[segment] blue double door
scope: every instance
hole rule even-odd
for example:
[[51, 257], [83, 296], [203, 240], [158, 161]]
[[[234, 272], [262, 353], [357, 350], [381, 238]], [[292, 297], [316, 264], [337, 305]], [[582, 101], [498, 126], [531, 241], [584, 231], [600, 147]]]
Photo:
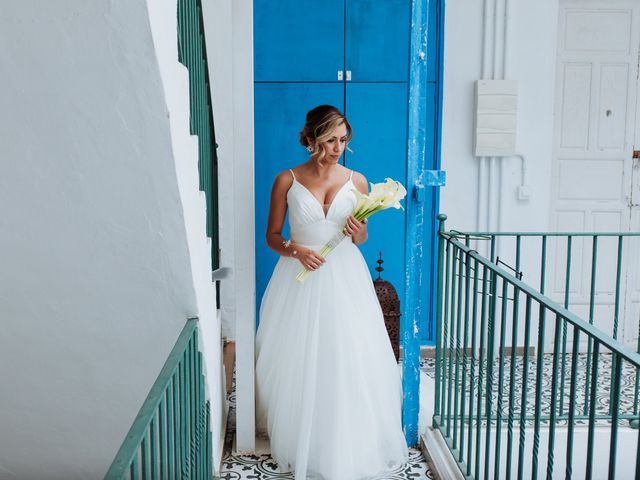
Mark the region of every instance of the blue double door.
[[[277, 258], [276, 254], [267, 247], [265, 239], [271, 186], [277, 173], [307, 161], [309, 155], [297, 140], [307, 111], [320, 104], [331, 104], [343, 110], [353, 128], [353, 138], [342, 160], [346, 167], [363, 173], [371, 183], [381, 182], [388, 176], [407, 184], [407, 122], [410, 30], [410, 0], [254, 0], [255, 144], [256, 300], [259, 305]], [[373, 276], [377, 278], [376, 263], [381, 251], [384, 262], [382, 276], [396, 287], [400, 298], [404, 298], [405, 278], [406, 219], [404, 211], [391, 209], [378, 214], [369, 221], [369, 240], [360, 247]]]

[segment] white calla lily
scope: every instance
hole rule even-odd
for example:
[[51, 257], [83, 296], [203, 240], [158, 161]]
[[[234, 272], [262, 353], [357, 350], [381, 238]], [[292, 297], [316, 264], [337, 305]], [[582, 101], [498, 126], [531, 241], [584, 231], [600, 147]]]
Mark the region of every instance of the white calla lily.
[[[362, 221], [377, 212], [390, 208], [398, 209], [403, 208], [399, 201], [405, 198], [407, 191], [401, 183], [390, 178], [385, 178], [385, 182], [377, 183], [371, 183], [371, 191], [366, 195], [355, 189], [351, 189], [356, 198], [356, 204], [352, 214], [357, 220]], [[345, 238], [344, 227], [340, 232], [335, 235], [330, 241], [325, 244], [319, 252], [321, 256], [325, 257]], [[305, 269], [296, 276], [297, 282], [302, 282], [312, 271]]]

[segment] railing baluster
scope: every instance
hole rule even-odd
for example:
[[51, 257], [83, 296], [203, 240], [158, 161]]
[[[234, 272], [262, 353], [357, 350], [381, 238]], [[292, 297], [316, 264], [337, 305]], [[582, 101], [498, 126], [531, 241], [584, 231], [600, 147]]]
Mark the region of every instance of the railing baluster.
[[494, 263], [496, 258], [496, 237], [495, 235], [491, 235], [490, 246], [490, 259], [492, 263]]
[[174, 478], [179, 478], [181, 467], [180, 442], [180, 431], [182, 427], [179, 411], [180, 411], [179, 387], [178, 372], [179, 368], [176, 368], [172, 377], [173, 392], [172, 390], [173, 398], [173, 410], [172, 414], [174, 422], [174, 433], [173, 437], [174, 453], [174, 467], [173, 474]]
[[[206, 448], [207, 455], [207, 459], [211, 459], [213, 457], [212, 452], [212, 433], [210, 429], [207, 429], [207, 450]], [[213, 478], [213, 461], [207, 461], [207, 467], [208, 465], [207, 474], [207, 479]], [[206, 408], [206, 425], [210, 425], [210, 403], [211, 402], [207, 401]]]
[[497, 286], [497, 274], [492, 269], [490, 280], [490, 286], [491, 296], [489, 306], [489, 310], [487, 344], [487, 376], [486, 399], [486, 409], [485, 414], [487, 418], [487, 426], [485, 444], [485, 478], [489, 478], [491, 452], [490, 448], [491, 440], [491, 426], [492, 408], [493, 386], [493, 361], [495, 342], [496, 298]]
[[515, 404], [515, 399], [517, 351], [518, 328], [519, 302], [520, 291], [516, 286], [514, 293], [512, 316], [511, 360], [509, 379], [510, 377], [509, 392], [509, 401], [507, 445], [506, 456], [506, 475], [511, 479], [512, 461], [513, 437], [513, 428]]
[[166, 443], [166, 423], [164, 411], [164, 394], [158, 406], [159, 430], [159, 477], [163, 480], [169, 477], [166, 470], [167, 466]]
[[571, 357], [571, 366], [570, 389], [567, 434], [566, 467], [566, 480], [571, 480], [573, 469], [573, 447], [576, 405], [579, 350], [580, 344], [579, 345], [580, 330], [574, 326], [573, 331], [573, 343]]
[[[467, 466], [466, 475], [470, 477], [472, 466], [473, 432], [473, 420], [474, 416], [473, 411], [474, 397], [476, 389], [475, 370], [475, 365], [477, 326], [477, 319], [478, 297], [477, 293], [479, 276], [478, 262], [474, 258], [472, 296], [473, 294], [472, 305], [472, 329], [470, 350], [471, 354], [470, 377], [469, 412], [469, 423], [467, 445]], [[480, 396], [479, 391], [477, 396]]]
[[532, 457], [532, 479], [536, 479], [538, 475], [538, 457], [540, 441], [541, 402], [542, 394], [542, 379], [544, 372], [544, 343], [545, 331], [546, 309], [545, 305], [539, 304], [540, 311], [539, 315], [538, 330], [537, 359], [536, 364], [536, 383], [534, 421], [534, 435]]
[[181, 407], [180, 411], [182, 428], [181, 429], [181, 460], [182, 468], [181, 472], [183, 478], [188, 477], [188, 424], [188, 397], [187, 384], [188, 380], [187, 369], [187, 359], [186, 352], [184, 352], [181, 359], [180, 366], [180, 379]]
[[525, 460], [524, 454], [526, 435], [527, 402], [528, 394], [529, 356], [531, 321], [531, 305], [532, 301], [531, 297], [527, 294], [525, 308], [525, 330], [523, 364], [523, 380], [521, 396], [521, 403], [519, 429], [518, 479], [519, 480], [523, 479]]
[[457, 282], [456, 278], [457, 264], [459, 260], [459, 254], [460, 250], [456, 247], [454, 248], [452, 275], [452, 282], [450, 306], [450, 323], [449, 361], [448, 370], [449, 377], [448, 380], [448, 391], [447, 408], [446, 433], [447, 437], [451, 437], [451, 413], [453, 400], [454, 376], [453, 378], [454, 366], [454, 341], [457, 337], [457, 332], [455, 332], [456, 299], [457, 295]]
[[[634, 415], [638, 415], [639, 394], [640, 390], [640, 368], [637, 368], [636, 371], [635, 378], [634, 401], [634, 406], [633, 411]], [[636, 352], [640, 354], [640, 321], [638, 324], [637, 345]]]
[[556, 415], [556, 399], [558, 387], [558, 365], [560, 354], [560, 344], [564, 337], [563, 334], [564, 330], [562, 326], [566, 324], [563, 318], [557, 314], [555, 320], [554, 343], [552, 366], [552, 376], [551, 397], [550, 408], [549, 431], [547, 459], [547, 480], [553, 480], [554, 457], [555, 439]]
[[146, 433], [141, 443], [141, 475], [143, 479], [147, 479], [149, 474], [148, 463], [148, 436]]
[[193, 410], [193, 373], [194, 367], [192, 363], [192, 353], [191, 348], [188, 348], [186, 352], [185, 365], [186, 363], [186, 381], [185, 385], [187, 394], [187, 404], [186, 402], [187, 411], [186, 422], [187, 420], [186, 431], [186, 455], [187, 473], [189, 479], [193, 475], [192, 455], [193, 446], [192, 443], [192, 437], [193, 433], [192, 428], [192, 421], [194, 413]]
[[[440, 415], [440, 423], [442, 424], [446, 410], [447, 392], [447, 377], [448, 373], [446, 360], [447, 356], [446, 348], [449, 332], [449, 310], [450, 288], [450, 272], [452, 271], [451, 262], [452, 264], [451, 252], [452, 248], [451, 243], [448, 239], [446, 243], [445, 274], [445, 291], [443, 301], [444, 305], [443, 309], [444, 311], [442, 318], [442, 343], [440, 355], [443, 368], [440, 376], [436, 375], [436, 379], [441, 378], [442, 384], [442, 389], [438, 389], [440, 397], [436, 396], [436, 401], [440, 398], [440, 407], [435, 409]], [[435, 367], [438, 368], [438, 363]]]
[[489, 294], [488, 287], [488, 267], [483, 265], [482, 290], [481, 315], [478, 363], [479, 365], [478, 387], [476, 430], [476, 448], [475, 471], [474, 475], [476, 479], [480, 479], [480, 471], [481, 439], [482, 417], [482, 396], [485, 365], [484, 352], [486, 323], [487, 319], [488, 300]]
[[454, 397], [453, 442], [454, 448], [458, 448], [458, 437], [459, 402], [461, 386], [459, 382], [460, 366], [461, 361], [460, 354], [460, 345], [462, 325], [462, 305], [464, 260], [462, 251], [458, 250], [459, 257], [458, 272], [458, 281], [456, 309], [456, 327], [455, 350], [455, 364]]
[[618, 339], [618, 328], [620, 300], [621, 278], [622, 271], [623, 245], [623, 236], [618, 236], [617, 253], [616, 280], [615, 288], [614, 309], [613, 339]]
[[151, 419], [150, 424], [150, 442], [151, 452], [150, 454], [151, 466], [150, 470], [151, 478], [155, 480], [158, 478], [158, 448], [157, 441], [158, 441], [156, 432], [157, 428], [157, 413], [154, 413]]
[[[594, 360], [590, 383], [587, 375], [586, 380], [587, 384], [591, 383], [591, 400], [589, 403], [589, 417], [588, 438], [586, 466], [586, 479], [591, 480], [593, 473], [594, 441], [595, 443], [595, 426], [596, 404], [596, 398], [598, 382], [598, 374], [599, 352], [600, 343], [596, 341], [593, 346], [593, 354]], [[587, 398], [585, 398], [585, 403], [587, 402]]]
[[[199, 417], [199, 433], [200, 431], [198, 446], [198, 455], [200, 459], [200, 467], [201, 477], [203, 477], [205, 471], [203, 462], [205, 459], [203, 453], [204, 453], [202, 448], [204, 443], [205, 427], [204, 423], [205, 419], [204, 400], [204, 376], [199, 372], [199, 410], [200, 414]], [[198, 371], [202, 373], [202, 354], [198, 353]]]
[[446, 216], [441, 213], [438, 217], [438, 268], [437, 283], [436, 316], [437, 320], [436, 329], [435, 370], [435, 383], [434, 396], [435, 400], [434, 407], [434, 416], [440, 417], [440, 400], [441, 391], [440, 387], [442, 383], [441, 375], [442, 341], [442, 329], [446, 320], [446, 312], [443, 317], [444, 304], [443, 296], [444, 281], [445, 241], [442, 235], [444, 231]]
[[509, 287], [509, 283], [503, 279], [500, 331], [498, 367], [498, 393], [496, 419], [496, 439], [495, 460], [494, 479], [498, 480], [499, 476], [501, 455], [500, 456], [501, 442], [501, 430], [503, 414], [502, 415], [503, 405], [504, 373], [505, 346], [506, 338], [506, 330], [507, 308]]
[[137, 451], [135, 455], [133, 458], [130, 468], [130, 476], [131, 480], [137, 480], [139, 477], [138, 455]]
[[546, 272], [546, 268], [547, 246], [547, 236], [543, 234], [542, 238], [541, 251], [541, 266], [540, 285], [539, 290], [541, 294], [545, 294]]
[[[615, 285], [614, 310], [613, 329], [613, 338], [617, 340], [618, 334], [619, 308], [620, 297], [622, 256], [623, 252], [623, 237], [619, 235], [617, 246], [616, 284]], [[609, 415], [612, 415], [614, 409], [613, 396], [613, 387], [611, 390], [611, 395], [609, 405]], [[615, 360], [612, 363], [612, 373], [615, 369]], [[614, 355], [611, 359], [615, 359]]]
[[[467, 365], [468, 361], [467, 348], [468, 341], [469, 315], [470, 301], [469, 303], [470, 289], [471, 263], [471, 258], [467, 253], [465, 256], [465, 280], [464, 303], [464, 333], [462, 351], [463, 358], [462, 363], [461, 396], [460, 407], [461, 411], [460, 416], [460, 443], [459, 448], [460, 452], [459, 459], [462, 463], [464, 456], [464, 435], [465, 413], [465, 404], [467, 384]], [[473, 395], [472, 388], [469, 396]]]
[[[562, 331], [562, 352], [561, 375], [560, 397], [559, 414], [561, 417], [564, 412], [565, 373], [567, 341], [567, 328], [566, 321], [563, 320], [564, 323]], [[567, 251], [566, 268], [565, 281], [564, 304], [565, 309], [569, 309], [570, 295], [570, 289], [572, 250], [572, 236], [567, 236]]]
[[173, 476], [174, 468], [174, 457], [173, 459], [174, 447], [173, 442], [174, 438], [173, 395], [173, 386], [171, 380], [168, 385], [165, 397], [166, 399], [167, 421], [167, 472], [169, 477]]
[[[619, 412], [620, 412], [619, 408], [614, 408], [613, 411], [611, 423], [609, 459], [609, 480], [615, 480], [618, 432]], [[616, 355], [618, 354], [612, 353], [612, 360], [615, 364], [615, 368], [613, 374], [612, 396], [614, 404], [618, 406], [620, 401], [621, 379], [622, 368], [623, 360]]]
[[196, 374], [197, 376], [195, 357], [196, 349], [192, 341], [189, 350], [190, 376], [189, 382], [190, 396], [190, 453], [190, 468], [191, 472], [194, 472], [195, 464], [195, 440], [197, 416], [197, 410], [195, 397], [196, 385]]
[[[594, 320], [595, 300], [596, 277], [597, 255], [597, 251], [598, 235], [593, 235], [592, 252], [591, 280], [589, 310], [589, 323], [593, 324]], [[587, 342], [586, 372], [586, 376], [588, 379], [591, 368], [592, 337], [588, 337]], [[585, 402], [584, 413], [586, 416], [589, 406], [589, 390], [590, 386], [589, 382], [586, 382], [585, 391]]]
[[[515, 404], [516, 365], [517, 357], [518, 330], [519, 302], [520, 290], [514, 286], [514, 293], [511, 328], [512, 328], [510, 377], [509, 392], [509, 402], [508, 425], [506, 460], [506, 475], [511, 478], [512, 462], [513, 436], [513, 428]], [[521, 235], [516, 236], [516, 259], [515, 263], [516, 277], [521, 276], [519, 275], [521, 264]]]

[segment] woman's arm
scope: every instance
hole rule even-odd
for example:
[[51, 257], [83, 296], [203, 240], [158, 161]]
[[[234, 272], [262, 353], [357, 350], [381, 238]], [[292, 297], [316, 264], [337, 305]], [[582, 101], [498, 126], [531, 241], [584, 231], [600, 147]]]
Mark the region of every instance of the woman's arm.
[[279, 174], [276, 178], [272, 187], [266, 237], [267, 245], [279, 255], [297, 258], [306, 269], [314, 270], [320, 266], [325, 262], [324, 258], [319, 255], [311, 249], [291, 243], [285, 248], [285, 239], [282, 234], [282, 230], [287, 207], [286, 195], [292, 184], [292, 177], [290, 171], [286, 171]]
[[[367, 223], [367, 219], [361, 222], [357, 220], [352, 216], [348, 216], [345, 227], [346, 233], [351, 236], [354, 244], [358, 245], [364, 243], [368, 238]], [[353, 176], [353, 182], [357, 190], [364, 194], [368, 194], [368, 183], [364, 175], [354, 171]]]

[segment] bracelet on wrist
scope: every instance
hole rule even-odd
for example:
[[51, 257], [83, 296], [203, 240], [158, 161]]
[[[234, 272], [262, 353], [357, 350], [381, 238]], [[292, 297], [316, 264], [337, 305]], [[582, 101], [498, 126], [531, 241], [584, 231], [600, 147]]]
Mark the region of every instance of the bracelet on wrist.
[[[291, 240], [287, 239], [282, 242], [282, 244], [285, 249], [289, 249], [289, 248], [292, 244]], [[297, 251], [296, 249], [293, 249], [291, 253], [291, 257], [296, 257], [298, 252]]]

